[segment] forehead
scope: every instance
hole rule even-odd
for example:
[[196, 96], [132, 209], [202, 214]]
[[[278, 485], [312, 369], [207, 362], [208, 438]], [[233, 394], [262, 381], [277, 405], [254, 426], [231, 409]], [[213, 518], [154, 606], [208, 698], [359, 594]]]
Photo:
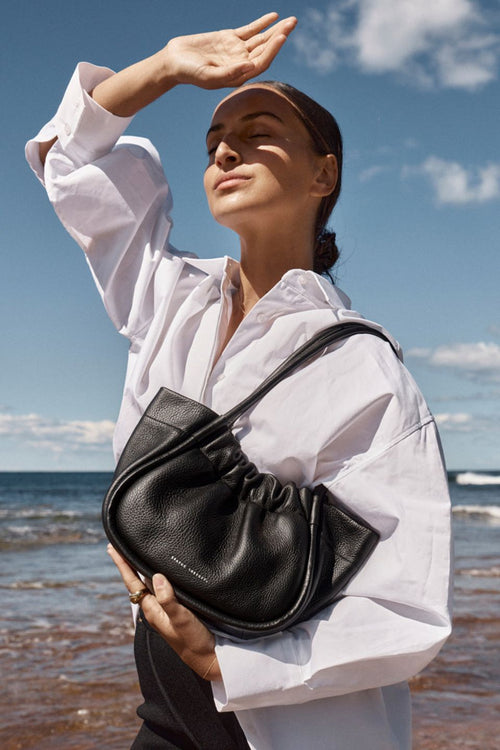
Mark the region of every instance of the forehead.
[[278, 118], [287, 125], [299, 128], [303, 132], [307, 134], [307, 130], [292, 105], [285, 96], [273, 89], [262, 85], [256, 85], [238, 89], [222, 100], [213, 113], [210, 129], [217, 128], [235, 120], [242, 119], [249, 115], [257, 113], [268, 113]]

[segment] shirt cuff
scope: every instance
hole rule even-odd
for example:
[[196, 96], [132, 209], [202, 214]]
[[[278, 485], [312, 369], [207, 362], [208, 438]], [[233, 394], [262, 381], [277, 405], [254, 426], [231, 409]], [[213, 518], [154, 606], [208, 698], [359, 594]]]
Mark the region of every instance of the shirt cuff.
[[86, 62], [80, 62], [75, 70], [55, 115], [26, 146], [26, 157], [31, 167], [38, 177], [43, 183], [43, 166], [40, 161], [38, 150], [38, 143], [48, 141], [57, 136], [60, 144], [69, 158], [74, 162], [76, 167], [89, 163], [109, 152], [132, 120], [132, 117], [120, 117], [110, 113], [93, 100], [89, 93], [101, 82], [112, 76], [114, 72], [109, 68], [96, 66]]
[[[301, 669], [297, 661], [290, 661], [294, 654], [290, 647], [290, 634], [279, 634], [249, 642], [235, 642], [216, 634], [216, 652], [223, 680], [211, 682], [216, 707], [218, 711], [232, 711], [305, 701], [304, 688], [309, 695], [309, 691], [304, 684]], [[269, 645], [272, 640], [272, 655], [266, 652], [266, 641]]]

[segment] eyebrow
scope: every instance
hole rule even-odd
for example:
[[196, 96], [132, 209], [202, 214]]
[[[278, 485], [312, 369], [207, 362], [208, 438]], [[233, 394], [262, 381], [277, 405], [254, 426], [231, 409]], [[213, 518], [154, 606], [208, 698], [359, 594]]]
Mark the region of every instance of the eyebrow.
[[[277, 115], [272, 112], [268, 111], [258, 111], [246, 115], [240, 118], [241, 122], [247, 122], [255, 119], [262, 116], [267, 116], [275, 119], [281, 123], [284, 121]], [[210, 127], [206, 135], [207, 139], [211, 133], [219, 131], [223, 129], [225, 124], [220, 123]]]

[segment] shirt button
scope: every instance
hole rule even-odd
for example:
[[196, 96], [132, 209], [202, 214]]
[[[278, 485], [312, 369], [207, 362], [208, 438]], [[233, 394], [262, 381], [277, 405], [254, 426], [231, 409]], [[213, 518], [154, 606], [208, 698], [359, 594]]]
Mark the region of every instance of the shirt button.
[[71, 133], [71, 127], [69, 123], [66, 123], [64, 127], [65, 134], [69, 136]]
[[224, 373], [221, 373], [218, 377], [217, 375], [216, 382], [218, 383], [222, 381], [225, 377]]
[[258, 323], [262, 323], [266, 321], [267, 317], [266, 314], [262, 313], [260, 313], [255, 317], [257, 317], [257, 321]]
[[307, 276], [303, 274], [299, 276], [298, 280], [301, 285], [302, 286], [304, 287], [306, 285], [307, 281]]

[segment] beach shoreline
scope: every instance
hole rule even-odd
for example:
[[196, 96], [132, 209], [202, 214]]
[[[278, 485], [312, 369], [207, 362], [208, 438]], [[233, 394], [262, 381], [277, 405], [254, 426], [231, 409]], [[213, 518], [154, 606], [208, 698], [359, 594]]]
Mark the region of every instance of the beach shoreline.
[[[25, 679], [10, 681], [6, 691], [7, 702], [2, 701], [2, 725], [0, 729], [0, 746], [5, 750], [48, 750], [55, 747], [67, 750], [90, 750], [99, 747], [109, 750], [124, 750], [130, 746], [140, 725], [135, 711], [141, 700], [132, 655], [133, 637], [129, 627], [124, 627], [118, 639], [115, 631], [113, 648], [115, 658], [110, 658], [109, 650], [102, 676], [93, 675], [91, 681], [82, 676], [78, 656], [74, 651], [66, 675], [48, 667], [44, 685]], [[500, 718], [498, 714], [498, 699], [486, 674], [480, 682], [470, 676], [469, 665], [465, 664], [454, 685], [444, 678], [455, 655], [456, 646], [451, 639], [432, 664], [411, 682], [413, 701], [413, 750], [453, 750], [458, 747], [473, 750], [496, 750], [500, 733]], [[32, 644], [32, 661], [49, 657], [56, 634]], [[89, 651], [95, 650], [91, 660], [96, 663], [103, 659], [102, 648], [81, 643], [81, 652], [88, 664]], [[499, 641], [491, 638], [492, 671]], [[17, 707], [13, 720], [9, 721], [8, 704]], [[470, 663], [474, 665], [474, 654], [471, 650]], [[493, 699], [494, 706], [489, 704], [488, 697]], [[117, 675], [118, 662], [121, 666]]]
[[[0, 475], [0, 589], [4, 590], [0, 618], [0, 670], [4, 677], [0, 705], [0, 747], [4, 750], [90, 750], [97, 747], [107, 750], [126, 750], [131, 744], [141, 723], [135, 712], [141, 701], [133, 659], [133, 631], [130, 609], [122, 584], [108, 555], [100, 520], [100, 505], [110, 476], [106, 474], [29, 475]], [[453, 750], [461, 748], [496, 750], [500, 733], [500, 678], [498, 660], [500, 641], [500, 564], [498, 558], [500, 535], [500, 482], [493, 484], [488, 477], [484, 485], [450, 483], [454, 505], [454, 534], [456, 551], [454, 632], [434, 661], [411, 682], [413, 701], [413, 750]]]
[[[2, 674], [17, 675], [6, 684], [1, 707], [0, 746], [5, 750], [48, 750], [54, 746], [70, 750], [90, 750], [98, 746], [110, 750], [124, 750], [131, 744], [141, 722], [134, 713], [141, 700], [133, 659], [133, 634], [128, 608], [111, 597], [116, 610], [112, 608], [108, 596], [106, 617], [109, 624], [105, 640], [95, 631], [72, 629], [71, 646], [65, 656], [61, 656], [61, 645], [68, 641], [69, 634], [60, 626], [46, 629], [35, 636], [21, 632], [3, 633]], [[496, 618], [475, 618], [471, 629], [471, 617], [457, 616], [453, 635], [433, 662], [411, 682], [413, 709], [413, 750], [450, 750], [461, 747], [476, 750], [497, 750], [500, 722], [496, 667], [499, 643], [500, 621]], [[24, 654], [24, 666], [14, 660], [8, 666], [5, 653]], [[490, 658], [484, 659], [486, 647]]]

